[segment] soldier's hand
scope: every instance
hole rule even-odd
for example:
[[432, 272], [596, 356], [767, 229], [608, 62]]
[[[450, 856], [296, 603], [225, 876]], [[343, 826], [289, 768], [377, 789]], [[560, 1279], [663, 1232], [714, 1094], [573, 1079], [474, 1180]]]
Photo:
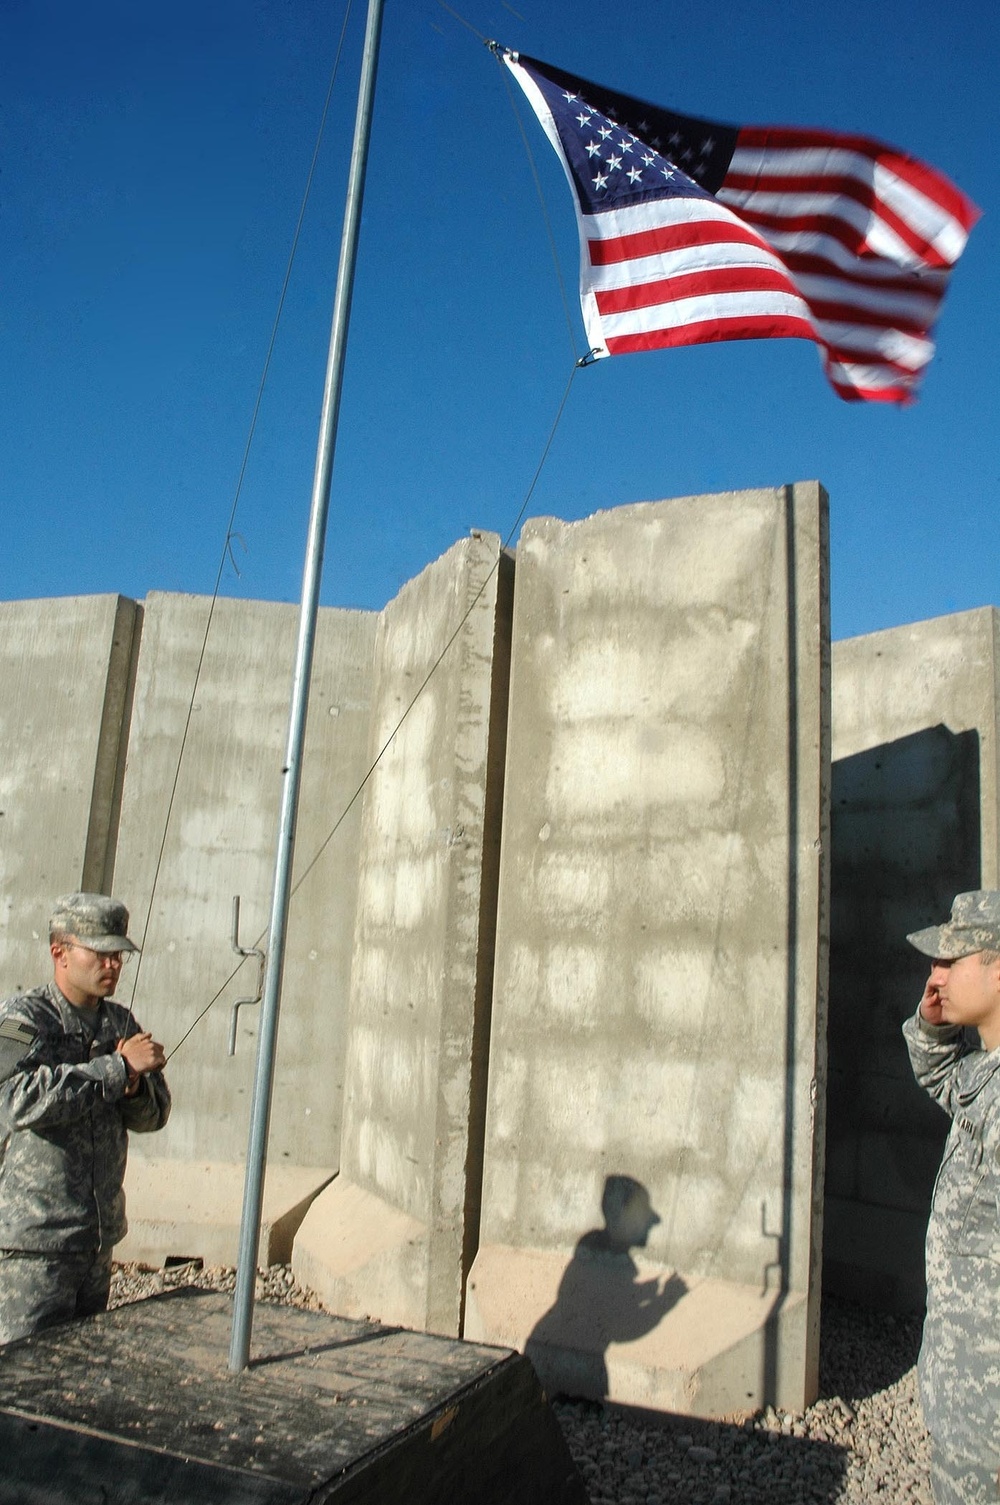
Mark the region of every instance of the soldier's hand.
[[160, 1069], [165, 1065], [165, 1054], [163, 1046], [154, 1040], [150, 1032], [140, 1032], [118, 1042], [117, 1051], [122, 1054], [131, 1071], [141, 1075]]
[[947, 1022], [943, 1016], [943, 1006], [941, 1001], [939, 988], [934, 979], [933, 970], [925, 986], [920, 1005], [920, 1013], [929, 1025], [941, 1025]]

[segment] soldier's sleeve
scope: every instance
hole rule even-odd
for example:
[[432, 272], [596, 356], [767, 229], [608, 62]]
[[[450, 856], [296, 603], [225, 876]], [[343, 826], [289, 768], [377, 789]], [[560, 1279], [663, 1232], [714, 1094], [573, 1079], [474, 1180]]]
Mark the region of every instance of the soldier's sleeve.
[[916, 1081], [950, 1116], [954, 1116], [953, 1096], [958, 1064], [971, 1051], [961, 1026], [947, 1025], [934, 1026], [924, 1020], [918, 1009], [916, 1013], [903, 1024], [903, 1033]]
[[155, 1071], [142, 1076], [137, 1093], [131, 1098], [125, 1097], [122, 1102], [122, 1115], [126, 1128], [134, 1132], [152, 1132], [161, 1129], [168, 1120], [171, 1104], [170, 1092], [162, 1071]]
[[121, 1057], [101, 1056], [82, 1064], [54, 1064], [48, 1047], [50, 1036], [44, 1025], [27, 1010], [4, 1011], [0, 1018], [0, 1129], [7, 1133], [27, 1129], [53, 1127], [71, 1122], [85, 1114], [97, 1100], [114, 1101], [123, 1097], [128, 1081], [127, 1070]]

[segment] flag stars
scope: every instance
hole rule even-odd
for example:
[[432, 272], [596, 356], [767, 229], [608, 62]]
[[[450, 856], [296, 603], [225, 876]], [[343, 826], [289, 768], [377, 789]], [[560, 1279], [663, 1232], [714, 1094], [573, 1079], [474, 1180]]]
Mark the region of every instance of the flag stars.
[[581, 127], [584, 127], [589, 124], [592, 117], [589, 113], [581, 113], [576, 116], [578, 122]]
[[606, 160], [608, 166], [611, 171], [614, 171], [620, 168], [622, 163], [622, 157], [612, 153]]
[[600, 191], [606, 188], [608, 179], [606, 175], [599, 172], [593, 180], [595, 188]]
[[627, 175], [633, 186], [642, 180], [642, 171], [637, 167], [633, 167], [629, 170]]
[[653, 165], [656, 159], [654, 154], [648, 151], [643, 154], [641, 160], [646, 167]]
[[599, 134], [602, 140], [607, 140], [612, 135], [612, 131], [608, 126], [604, 126], [599, 129]]
[[601, 147], [599, 143], [592, 141], [587, 144], [585, 150], [590, 157], [597, 155], [601, 151]]

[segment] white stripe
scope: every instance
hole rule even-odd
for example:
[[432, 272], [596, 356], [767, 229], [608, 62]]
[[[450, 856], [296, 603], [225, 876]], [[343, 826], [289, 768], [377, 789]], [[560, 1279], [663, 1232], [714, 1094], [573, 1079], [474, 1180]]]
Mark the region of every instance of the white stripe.
[[896, 362], [913, 371], [917, 371], [927, 364], [933, 355], [934, 345], [932, 341], [891, 329], [882, 330], [875, 326], [866, 326], [816, 319], [816, 326], [824, 341], [836, 347], [844, 347], [859, 354], [881, 355], [885, 360]]
[[940, 300], [933, 296], [925, 296], [887, 289], [872, 289], [832, 276], [822, 276], [815, 274], [796, 273], [793, 278], [795, 285], [808, 300], [832, 301], [855, 308], [867, 309], [882, 316], [884, 323], [889, 323], [892, 317], [906, 316], [929, 327], [936, 315]]
[[581, 216], [588, 239], [606, 241], [683, 224], [712, 223], [732, 224], [755, 235], [761, 233], [748, 225], [726, 205], [713, 198], [679, 196], [642, 202], [619, 209], [609, 209]]
[[898, 267], [877, 261], [870, 257], [861, 258], [854, 255], [840, 242], [833, 237], [817, 231], [768, 230], [759, 232], [778, 254], [795, 253], [820, 257], [829, 263], [833, 269], [861, 275], [873, 286], [884, 280], [895, 280], [904, 275], [919, 280], [920, 286], [940, 298], [947, 285], [949, 273], [938, 268], [920, 272], [902, 271]]
[[604, 290], [630, 286], [672, 276], [728, 268], [761, 268], [775, 270], [791, 282], [791, 276], [778, 257], [764, 248], [753, 245], [726, 243], [714, 243], [709, 245], [690, 247], [593, 267], [589, 281], [595, 289]]
[[884, 390], [899, 386], [911, 388], [915, 385], [914, 378], [884, 365], [836, 361], [826, 357], [823, 362], [829, 378], [855, 390]]
[[929, 198], [912, 185], [884, 166], [876, 165], [874, 178], [875, 188], [880, 200], [925, 239], [932, 244], [949, 265], [953, 265], [962, 253], [968, 238], [968, 233], [960, 221], [935, 201]]
[[766, 291], [758, 293], [723, 293], [715, 295], [703, 295], [606, 316], [601, 320], [601, 329], [605, 339], [680, 327], [718, 319], [734, 319], [764, 316], [789, 316], [809, 322], [809, 314], [804, 302], [790, 294]]

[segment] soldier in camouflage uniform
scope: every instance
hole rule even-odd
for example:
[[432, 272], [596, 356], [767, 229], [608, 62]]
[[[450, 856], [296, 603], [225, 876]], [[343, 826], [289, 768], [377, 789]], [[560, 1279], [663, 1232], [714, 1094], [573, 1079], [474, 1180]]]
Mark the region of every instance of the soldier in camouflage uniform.
[[163, 1048], [136, 1023], [127, 1009], [111, 1000], [125, 956], [137, 949], [127, 937], [128, 913], [123, 904], [103, 896], [77, 893], [58, 900], [49, 926], [54, 981], [0, 1003], [0, 1343], [9, 1342], [57, 1322], [103, 1310], [108, 1302], [113, 1247], [126, 1233], [123, 1185], [129, 1130], [144, 1132], [160, 1129], [167, 1120], [171, 1100], [161, 1069], [165, 1062]]
[[[927, 1308], [918, 1369], [923, 1411], [932, 1442], [932, 1484], [937, 1505], [973, 1505], [1000, 1500], [1000, 891], [976, 891], [955, 897], [950, 922], [908, 935], [909, 942], [934, 961], [917, 1013], [903, 1027], [915, 1077], [953, 1120], [934, 1191], [926, 1245]], [[981, 1048], [973, 1048], [962, 1029], [977, 1029]]]

